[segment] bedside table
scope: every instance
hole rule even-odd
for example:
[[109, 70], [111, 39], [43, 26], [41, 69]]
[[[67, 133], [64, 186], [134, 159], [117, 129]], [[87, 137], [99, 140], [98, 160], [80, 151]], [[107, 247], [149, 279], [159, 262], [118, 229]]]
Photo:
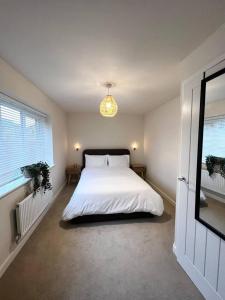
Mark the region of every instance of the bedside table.
[[76, 165], [69, 166], [66, 168], [66, 172], [67, 184], [70, 184], [71, 182], [71, 180], [73, 177], [77, 179], [75, 180], [78, 181], [81, 173], [81, 166], [76, 164]]
[[144, 179], [146, 178], [146, 166], [143, 164], [132, 164], [131, 167], [132, 170], [137, 174]]

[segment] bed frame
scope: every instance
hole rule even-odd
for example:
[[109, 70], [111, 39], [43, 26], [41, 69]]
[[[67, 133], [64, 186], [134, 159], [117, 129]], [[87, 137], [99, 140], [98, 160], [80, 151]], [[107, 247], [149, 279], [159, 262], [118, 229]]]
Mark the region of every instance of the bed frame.
[[82, 170], [85, 166], [85, 154], [90, 155], [122, 155], [130, 155], [130, 151], [127, 149], [87, 149], [83, 151], [82, 162]]
[[95, 223], [113, 221], [119, 222], [122, 221], [122, 222], [126, 220], [129, 222], [129, 219], [132, 223], [132, 220], [136, 220], [138, 222], [145, 222], [150, 221], [156, 217], [153, 214], [145, 212], [136, 212], [132, 213], [120, 213], [112, 214], [92, 215], [86, 215], [77, 217], [71, 220], [67, 221], [67, 224], [76, 225], [76, 224]]

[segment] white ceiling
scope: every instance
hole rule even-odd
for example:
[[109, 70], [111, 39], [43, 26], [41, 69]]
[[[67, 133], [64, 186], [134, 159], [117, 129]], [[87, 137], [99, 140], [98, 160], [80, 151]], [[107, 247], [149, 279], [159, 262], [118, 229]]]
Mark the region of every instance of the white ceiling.
[[33, 82], [43, 91], [62, 106], [67, 111], [98, 111], [98, 106], [106, 91], [101, 85], [104, 81], [112, 81], [118, 83], [112, 92], [119, 105], [119, 111], [131, 113], [142, 113], [178, 95], [179, 89], [179, 81], [178, 66], [179, 62], [220, 26], [225, 20], [225, 1], [217, 0], [93, 0], [0, 0], [0, 56], [8, 62]]

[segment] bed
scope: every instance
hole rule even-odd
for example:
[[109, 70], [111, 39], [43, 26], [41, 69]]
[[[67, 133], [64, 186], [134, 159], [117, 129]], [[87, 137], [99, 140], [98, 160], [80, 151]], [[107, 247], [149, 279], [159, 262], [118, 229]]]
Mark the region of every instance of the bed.
[[113, 167], [106, 166], [102, 167], [87, 167], [84, 158], [90, 155], [116, 156], [129, 156], [129, 149], [90, 149], [83, 152], [83, 167], [80, 180], [70, 200], [63, 213], [62, 219], [66, 221], [72, 220], [81, 216], [100, 215], [131, 214], [136, 213], [143, 212], [158, 216], [162, 215], [164, 210], [163, 201], [159, 194], [152, 189], [149, 185], [132, 170], [128, 167], [115, 166]]

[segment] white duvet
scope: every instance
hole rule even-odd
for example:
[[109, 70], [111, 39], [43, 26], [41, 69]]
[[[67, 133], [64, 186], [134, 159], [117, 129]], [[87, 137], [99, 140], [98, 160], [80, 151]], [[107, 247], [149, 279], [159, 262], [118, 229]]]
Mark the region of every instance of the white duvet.
[[150, 186], [133, 171], [129, 168], [111, 168], [107, 167], [105, 168], [85, 168], [82, 172], [80, 180], [69, 203], [64, 210], [62, 218], [64, 220], [70, 220], [79, 216], [87, 215], [102, 214], [128, 213], [139, 212], [148, 212], [158, 216], [162, 215], [164, 208], [162, 199], [159, 194], [154, 191]]

